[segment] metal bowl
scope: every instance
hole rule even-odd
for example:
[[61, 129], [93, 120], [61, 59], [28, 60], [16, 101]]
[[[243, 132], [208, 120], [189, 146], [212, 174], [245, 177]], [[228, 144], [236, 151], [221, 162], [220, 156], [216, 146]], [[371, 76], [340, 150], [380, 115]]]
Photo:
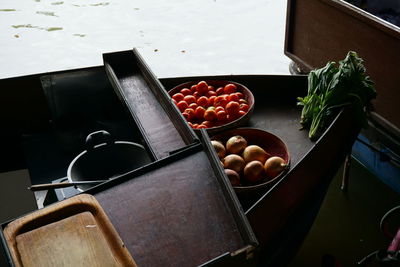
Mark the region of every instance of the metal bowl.
[[[124, 141], [115, 141], [108, 132], [103, 130], [89, 134], [86, 140], [86, 149], [74, 158], [67, 171], [67, 175], [69, 182], [105, 180], [111, 179], [116, 176], [123, 174], [143, 166], [152, 162], [145, 148], [141, 145], [136, 143]], [[88, 189], [94, 185], [87, 184], [85, 185], [78, 185], [76, 186], [79, 191], [83, 191]]]

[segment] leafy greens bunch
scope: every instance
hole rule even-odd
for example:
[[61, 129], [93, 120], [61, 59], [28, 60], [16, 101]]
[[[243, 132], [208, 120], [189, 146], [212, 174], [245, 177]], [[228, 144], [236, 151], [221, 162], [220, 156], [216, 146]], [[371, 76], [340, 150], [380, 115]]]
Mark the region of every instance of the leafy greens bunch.
[[304, 97], [298, 97], [298, 105], [303, 106], [300, 123], [306, 128], [309, 128], [309, 138], [314, 139], [327, 127], [336, 114], [337, 115], [341, 108], [347, 105], [353, 105], [356, 118], [361, 122], [363, 126], [367, 126], [367, 113], [372, 107], [370, 101], [376, 97], [376, 91], [371, 80], [366, 74], [366, 70], [363, 64], [363, 60], [358, 57], [357, 53], [350, 51], [344, 60], [340, 61], [338, 68], [334, 62], [328, 62], [325, 67], [311, 71], [308, 76], [308, 94]]

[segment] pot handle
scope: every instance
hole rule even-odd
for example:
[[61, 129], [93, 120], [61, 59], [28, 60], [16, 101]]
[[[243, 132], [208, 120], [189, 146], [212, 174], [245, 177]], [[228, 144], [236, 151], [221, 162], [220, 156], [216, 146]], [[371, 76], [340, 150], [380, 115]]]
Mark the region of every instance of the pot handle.
[[100, 131], [93, 132], [88, 135], [86, 139], [86, 147], [87, 151], [93, 150], [95, 146], [99, 144], [106, 143], [107, 145], [111, 145], [114, 144], [114, 139], [109, 132], [108, 132], [104, 130], [98, 130]]

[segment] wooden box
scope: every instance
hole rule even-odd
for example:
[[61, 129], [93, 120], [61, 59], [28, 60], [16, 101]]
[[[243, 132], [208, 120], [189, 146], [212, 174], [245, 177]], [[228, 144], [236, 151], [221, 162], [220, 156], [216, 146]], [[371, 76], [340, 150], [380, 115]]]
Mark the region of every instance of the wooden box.
[[188, 127], [183, 117], [180, 113], [172, 104], [171, 99], [158, 80], [144, 61], [136, 49], [133, 50], [104, 54], [104, 66], [109, 79], [115, 91], [123, 103], [129, 111], [133, 119], [140, 130], [144, 139], [151, 153], [156, 160], [167, 156], [174, 151], [181, 149], [187, 145], [198, 141], [196, 136], [190, 127]]

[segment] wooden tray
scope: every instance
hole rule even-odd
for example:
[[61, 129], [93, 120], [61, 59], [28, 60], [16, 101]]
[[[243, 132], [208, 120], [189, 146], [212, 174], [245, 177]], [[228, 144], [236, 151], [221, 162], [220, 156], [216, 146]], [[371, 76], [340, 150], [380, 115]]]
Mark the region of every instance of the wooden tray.
[[[236, 259], [236, 265], [230, 266], [246, 266], [254, 263], [256, 248], [258, 244], [229, 182], [223, 175], [215, 155], [211, 152], [211, 145], [204, 147], [200, 142], [170, 156], [143, 167], [127, 175], [119, 177], [90, 189], [86, 192], [94, 195], [108, 215], [111, 221], [125, 242], [126, 247], [135, 255], [135, 260], [139, 266], [197, 266], [223, 255], [225, 260]], [[203, 129], [201, 136], [202, 140], [209, 137]]]
[[93, 196], [86, 194], [82, 194], [60, 202], [29, 214], [9, 223], [4, 230], [4, 235], [15, 266], [43, 267], [46, 266], [110, 266], [137, 266], [126, 247], [106, 215], [97, 201]]
[[130, 112], [137, 125], [142, 133], [144, 139], [153, 155], [156, 160], [166, 157], [172, 152], [181, 149], [187, 145], [194, 143], [198, 140], [191, 128], [186, 125], [186, 122], [178, 110], [173, 104], [171, 99], [165, 91], [160, 83], [141, 57], [136, 49], [106, 54], [103, 55], [105, 70], [114, 89]]

